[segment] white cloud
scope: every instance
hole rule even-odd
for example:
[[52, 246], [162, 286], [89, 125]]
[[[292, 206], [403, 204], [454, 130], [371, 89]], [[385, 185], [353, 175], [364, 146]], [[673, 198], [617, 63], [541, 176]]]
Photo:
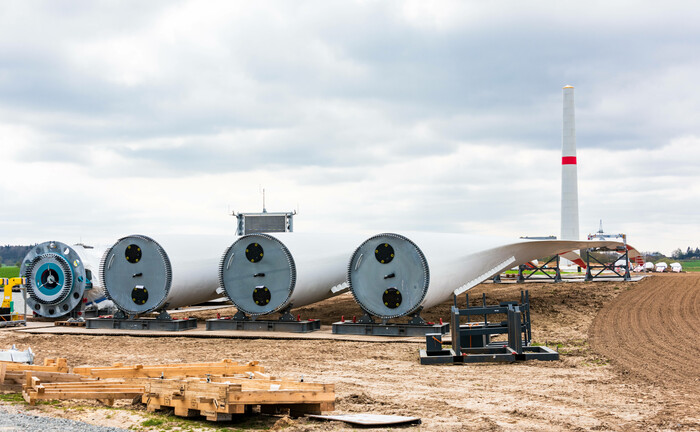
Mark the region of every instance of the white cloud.
[[699, 191], [698, 90], [692, 86], [700, 65], [690, 54], [700, 41], [690, 4], [673, 1], [660, 10], [655, 3], [465, 2], [211, 2], [3, 2], [0, 10], [0, 136], [7, 173], [0, 185], [3, 201], [14, 204], [0, 211], [0, 236], [4, 243], [42, 241], [45, 237], [108, 241], [112, 237], [138, 232], [234, 232], [234, 222], [226, 210], [248, 211], [260, 209], [259, 187], [267, 188], [269, 210], [290, 210], [300, 205], [297, 229], [429, 230], [518, 235], [550, 235], [559, 231], [559, 168], [561, 125], [561, 85], [576, 85], [581, 232], [594, 231], [601, 217], [607, 230], [625, 231], [639, 249], [664, 251], [700, 245], [697, 235]]

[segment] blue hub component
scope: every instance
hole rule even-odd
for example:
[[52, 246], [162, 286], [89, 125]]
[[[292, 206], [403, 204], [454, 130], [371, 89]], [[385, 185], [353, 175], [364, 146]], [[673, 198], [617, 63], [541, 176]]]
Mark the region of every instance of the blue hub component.
[[46, 317], [59, 317], [67, 314], [80, 306], [83, 297], [87, 279], [84, 266], [80, 257], [71, 247], [59, 242], [52, 241], [37, 245], [30, 251], [24, 259], [20, 272], [27, 280], [27, 304], [36, 314]]
[[41, 264], [37, 271], [36, 276], [35, 285], [41, 293], [48, 296], [52, 296], [59, 292], [65, 285], [65, 281], [64, 268], [63, 270], [59, 264], [48, 262]]

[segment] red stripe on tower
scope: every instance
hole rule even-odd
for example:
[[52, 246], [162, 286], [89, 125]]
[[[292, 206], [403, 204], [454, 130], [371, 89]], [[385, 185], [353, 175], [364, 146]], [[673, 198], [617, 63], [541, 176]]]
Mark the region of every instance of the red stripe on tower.
[[577, 164], [577, 160], [576, 156], [563, 156], [562, 159], [562, 165], [575, 165]]

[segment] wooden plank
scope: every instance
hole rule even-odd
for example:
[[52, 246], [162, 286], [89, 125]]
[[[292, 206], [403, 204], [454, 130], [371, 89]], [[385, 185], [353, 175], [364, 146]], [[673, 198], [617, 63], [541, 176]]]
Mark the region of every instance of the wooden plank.
[[88, 376], [104, 378], [115, 377], [133, 377], [170, 378], [194, 376], [201, 377], [208, 375], [230, 375], [248, 372], [252, 373], [259, 372], [264, 372], [264, 368], [255, 362], [244, 365], [239, 365], [235, 362], [229, 360], [216, 363], [167, 364], [159, 365], [144, 365], [101, 367], [77, 367], [72, 370], [75, 373]]
[[32, 400], [59, 400], [82, 399], [132, 399], [142, 394], [142, 392], [133, 390], [135, 391], [115, 391], [111, 392], [107, 391], [99, 392], [76, 392], [56, 394], [56, 393], [43, 394], [41, 393], [27, 392]]
[[[57, 372], [53, 372], [31, 371], [32, 376], [39, 378], [45, 386], [47, 383], [66, 382], [71, 382], [83, 380], [88, 380], [93, 381], [94, 379], [90, 378], [86, 378], [79, 375]], [[26, 376], [27, 372], [23, 371], [12, 371], [6, 373], [4, 383], [0, 385], [0, 391], [11, 392], [19, 392], [26, 383]]]
[[[117, 392], [132, 393], [137, 392], [141, 394], [143, 393], [143, 388], [136, 386], [111, 386], [99, 388], [90, 388], [82, 389], [73, 387], [64, 389], [47, 389], [42, 386], [35, 389], [35, 390], [47, 395], [54, 395], [71, 394], [75, 393], [78, 394], [81, 392], [89, 393], [112, 392]], [[43, 392], [39, 390], [43, 388]]]
[[61, 372], [68, 373], [68, 366], [56, 365], [47, 366], [37, 365], [29, 365], [18, 363], [7, 362], [2, 364], [4, 364], [6, 368], [6, 371], [36, 371], [57, 372]]
[[248, 371], [252, 372], [255, 370], [247, 366], [233, 366], [224, 365], [220, 366], [193, 367], [171, 368], [115, 368], [93, 369], [88, 373], [83, 374], [80, 370], [76, 372], [88, 376], [103, 378], [118, 377], [147, 377], [154, 378], [201, 377], [208, 375], [231, 375]]
[[79, 327], [83, 327], [87, 326], [85, 321], [79, 322], [81, 321], [55, 321], [54, 324], [56, 326], [66, 326]]
[[335, 398], [335, 393], [324, 392], [288, 391], [253, 391], [233, 393], [228, 395], [228, 403], [259, 404], [284, 404], [307, 403], [334, 402]]
[[73, 372], [89, 376], [102, 378], [129, 377], [167, 378], [186, 377], [203, 377], [206, 375], [228, 375], [239, 374], [245, 372], [255, 372], [259, 366], [242, 366], [218, 365], [216, 366], [196, 366], [178, 367], [135, 367], [113, 368], [97, 368], [91, 369], [89, 373], [85, 373], [80, 369], [74, 369]]
[[69, 382], [47, 383], [42, 382], [43, 387], [48, 390], [75, 389], [107, 388], [118, 387], [138, 387], [143, 388], [143, 386], [137, 383], [121, 381], [110, 382], [101, 380], [97, 381]]
[[256, 371], [255, 373], [254, 371], [254, 378], [259, 379], [270, 380], [271, 378], [272, 377], [268, 374], [264, 374], [266, 373]]
[[25, 374], [25, 384], [24, 382], [25, 387], [31, 387], [32, 381], [32, 371], [26, 371]]

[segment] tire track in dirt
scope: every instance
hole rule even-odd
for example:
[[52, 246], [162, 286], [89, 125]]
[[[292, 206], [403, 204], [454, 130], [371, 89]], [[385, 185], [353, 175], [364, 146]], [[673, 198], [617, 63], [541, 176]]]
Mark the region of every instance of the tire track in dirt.
[[691, 397], [697, 397], [697, 389], [700, 384], [700, 272], [686, 274], [649, 277], [640, 282], [632, 289], [621, 294], [602, 309], [595, 318], [590, 330], [590, 343], [594, 351], [610, 360], [616, 365], [633, 376], [655, 384], [679, 390]]

